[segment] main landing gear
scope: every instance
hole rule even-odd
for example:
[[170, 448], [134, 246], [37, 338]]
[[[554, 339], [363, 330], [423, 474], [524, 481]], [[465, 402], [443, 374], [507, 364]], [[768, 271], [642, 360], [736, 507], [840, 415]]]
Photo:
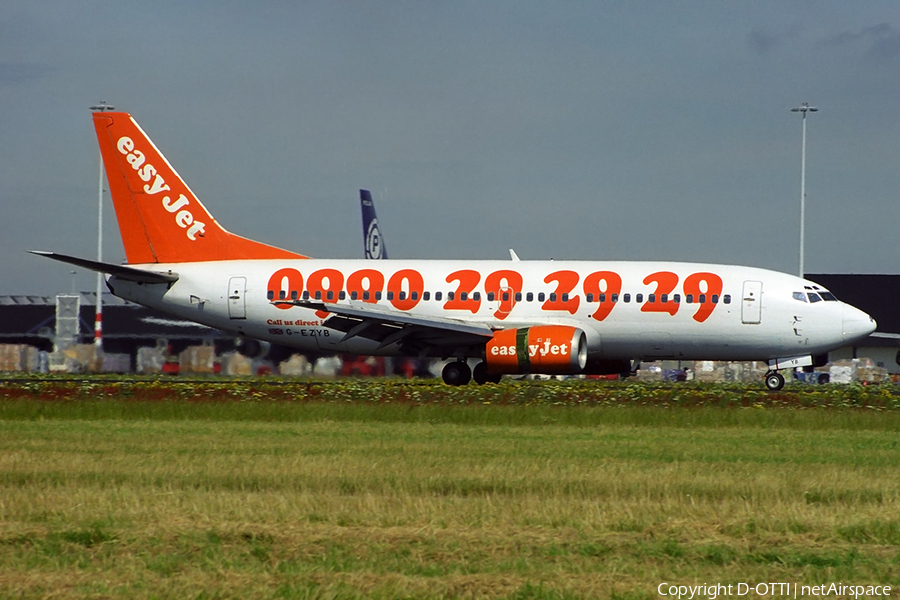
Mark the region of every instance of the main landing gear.
[[779, 391], [785, 386], [785, 378], [777, 371], [768, 371], [765, 376], [765, 386], [771, 391]]
[[473, 379], [477, 384], [482, 385], [486, 383], [499, 383], [501, 378], [501, 374], [492, 374], [487, 371], [486, 363], [482, 362], [478, 363], [473, 370], [470, 370], [465, 360], [458, 360], [458, 361], [447, 363], [443, 369], [442, 376], [444, 383], [455, 386], [466, 385]]
[[473, 378], [476, 383], [481, 385], [488, 383], [492, 383], [496, 384], [500, 382], [501, 378], [501, 374], [493, 374], [488, 372], [485, 361], [477, 364], [473, 370]]
[[442, 378], [445, 384], [456, 386], [465, 385], [471, 380], [472, 373], [464, 359], [460, 361], [452, 362], [446, 364], [442, 371]]

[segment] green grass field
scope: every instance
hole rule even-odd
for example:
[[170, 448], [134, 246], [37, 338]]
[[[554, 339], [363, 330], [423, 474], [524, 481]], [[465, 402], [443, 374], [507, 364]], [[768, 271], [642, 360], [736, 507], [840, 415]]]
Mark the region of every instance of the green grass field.
[[[44, 389], [0, 399], [0, 598], [655, 598], [658, 585], [751, 582], [846, 583], [900, 585], [900, 411], [844, 408], [681, 407], [641, 405], [639, 385], [627, 392], [632, 401], [618, 405], [530, 403], [429, 402], [426, 385], [415, 402], [386, 403], [384, 384], [355, 384], [381, 402], [269, 399], [264, 390], [244, 390], [242, 399], [205, 402], [168, 383], [154, 400], [107, 395], [47, 400]], [[551, 382], [526, 385], [552, 396], [562, 387], [571, 400], [573, 388]]]

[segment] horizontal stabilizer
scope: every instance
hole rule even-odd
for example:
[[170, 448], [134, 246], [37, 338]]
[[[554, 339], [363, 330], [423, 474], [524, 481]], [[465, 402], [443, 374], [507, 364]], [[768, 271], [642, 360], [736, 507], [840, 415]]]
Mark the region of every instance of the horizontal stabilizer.
[[79, 258], [52, 252], [36, 251], [29, 251], [34, 254], [90, 270], [110, 274], [122, 279], [139, 283], [148, 283], [152, 284], [163, 283], [173, 283], [178, 280], [178, 275], [170, 272], [164, 273], [143, 270], [128, 266], [99, 262], [87, 259]]
[[873, 338], [890, 339], [900, 339], [900, 334], [895, 333], [879, 332], [877, 331], [869, 335]]

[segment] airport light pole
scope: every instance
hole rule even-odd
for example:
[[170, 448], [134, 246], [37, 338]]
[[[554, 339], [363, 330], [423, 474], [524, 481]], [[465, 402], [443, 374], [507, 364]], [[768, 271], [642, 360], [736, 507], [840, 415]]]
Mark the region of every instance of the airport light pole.
[[[98, 271], [97, 276], [96, 299], [96, 307], [94, 337], [94, 341], [95, 347], [102, 352], [102, 300], [103, 274]], [[102, 263], [103, 221], [103, 162], [101, 153], [99, 162], [98, 207], [98, 232], [97, 261]], [[92, 112], [100, 112], [111, 111], [116, 108], [102, 100], [99, 104], [89, 107]]]
[[806, 161], [806, 118], [807, 112], [817, 112], [818, 108], [809, 106], [809, 103], [802, 103], [801, 106], [791, 109], [791, 112], [800, 112], [802, 116], [801, 166], [800, 216], [799, 269], [799, 276], [804, 278], [805, 270], [804, 260], [805, 238], [805, 204], [806, 196], [805, 183]]

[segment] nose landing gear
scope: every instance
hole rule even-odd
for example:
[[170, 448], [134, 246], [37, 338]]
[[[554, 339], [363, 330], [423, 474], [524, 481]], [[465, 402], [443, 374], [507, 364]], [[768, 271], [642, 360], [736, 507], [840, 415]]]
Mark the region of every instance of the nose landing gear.
[[785, 378], [777, 371], [768, 371], [765, 376], [765, 384], [768, 390], [773, 391], [779, 391], [785, 386]]

